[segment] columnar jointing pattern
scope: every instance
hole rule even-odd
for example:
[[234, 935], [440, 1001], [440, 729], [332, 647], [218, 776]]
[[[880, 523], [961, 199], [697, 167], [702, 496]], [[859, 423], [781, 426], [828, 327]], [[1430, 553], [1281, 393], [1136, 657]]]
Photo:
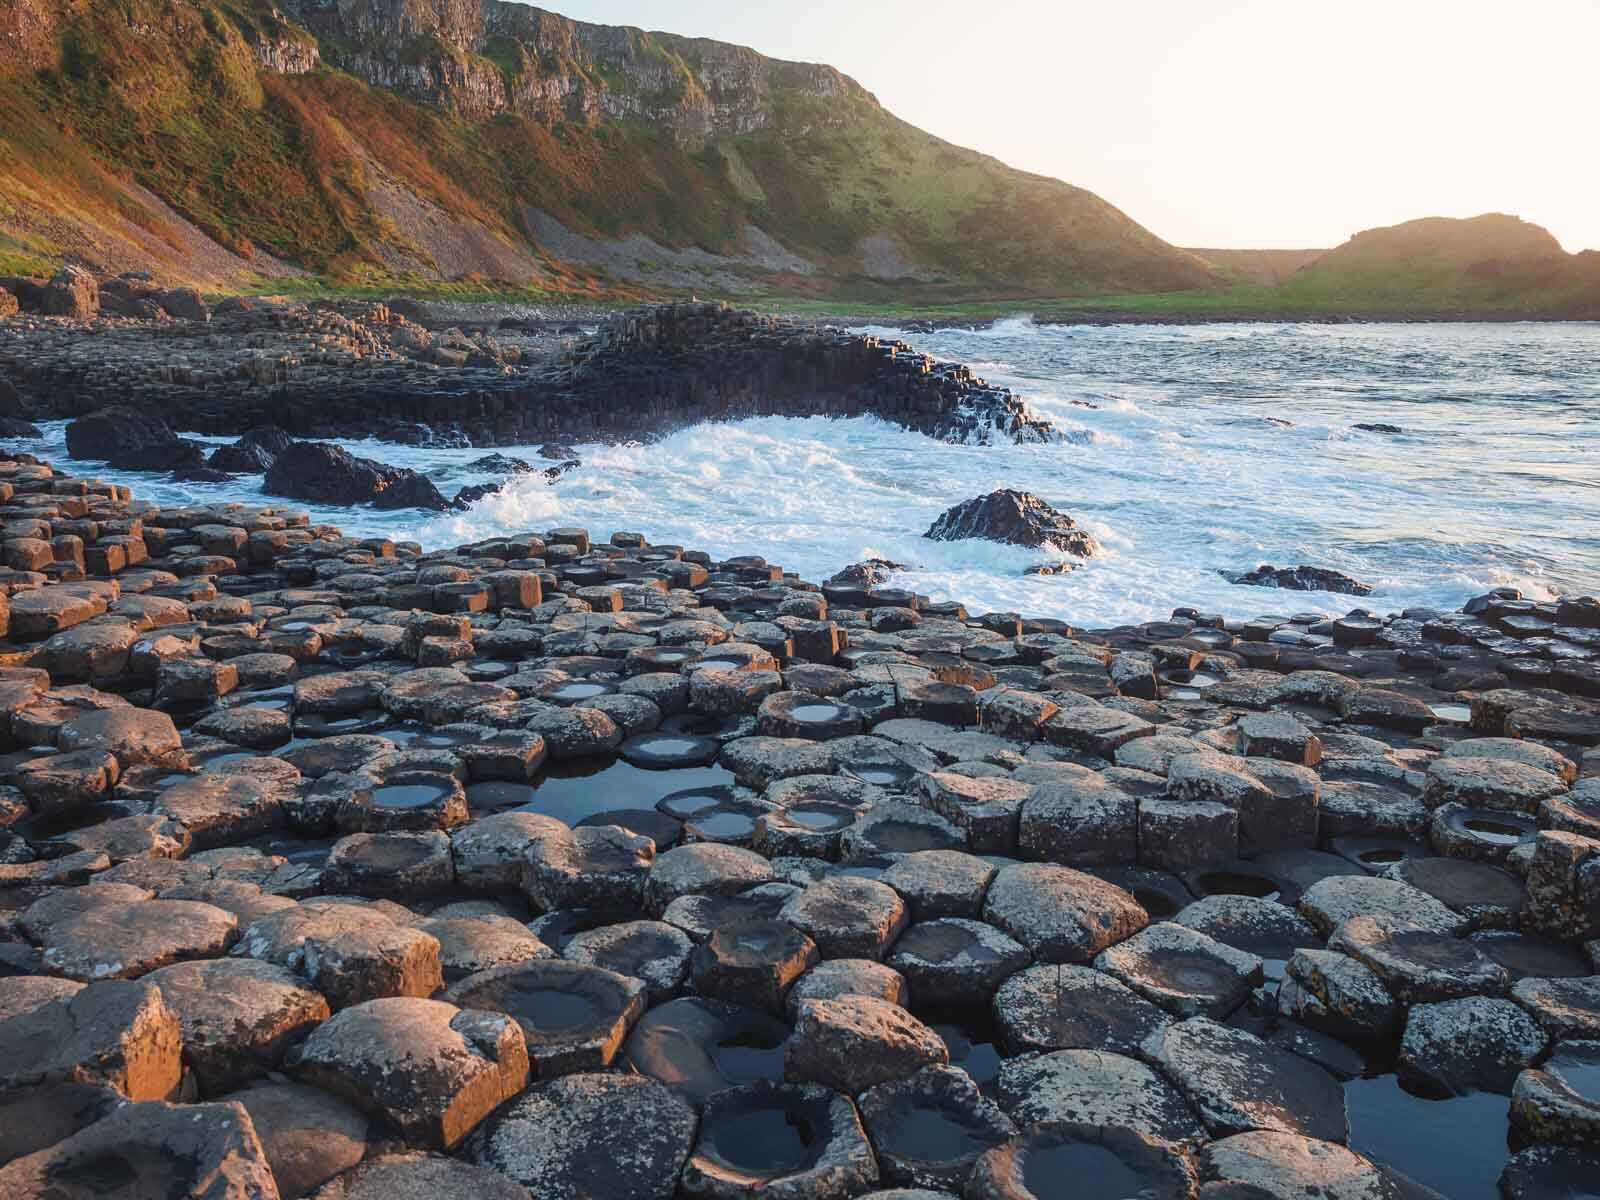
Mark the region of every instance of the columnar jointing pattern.
[[1473, 1095], [1525, 1144], [1505, 1171], [1508, 1196], [1544, 1196], [1597, 1177], [1600, 955], [1600, 604], [1482, 596], [1464, 612], [1226, 621], [1184, 609], [1165, 622], [1093, 631], [843, 582], [814, 586], [755, 556], [723, 560], [634, 534], [555, 529], [445, 550], [351, 538], [268, 507], [161, 508], [19, 456], [0, 462], [0, 738], [0, 1195], [273, 1197], [843, 1197], [900, 1187], [973, 1197], [1160, 1196], [1226, 1195], [1391, 1197], [1400, 1183], [1361, 1152], [1345, 1099], [1394, 1075], [1419, 1096]]

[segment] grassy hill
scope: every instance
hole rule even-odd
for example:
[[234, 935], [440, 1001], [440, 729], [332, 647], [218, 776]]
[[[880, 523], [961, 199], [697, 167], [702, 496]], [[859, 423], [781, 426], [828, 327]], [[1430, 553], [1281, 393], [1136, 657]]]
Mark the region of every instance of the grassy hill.
[[1201, 260], [1164, 242], [1091, 193], [940, 141], [895, 118], [858, 85], [828, 68], [783, 63], [723, 44], [589, 25], [497, 0], [356, 0], [333, 7], [303, 0], [15, 0], [0, 20], [0, 272], [41, 270], [64, 259], [224, 287], [305, 277], [344, 285], [449, 287], [628, 296], [668, 291], [765, 292], [854, 299], [1061, 296], [1162, 292], [1211, 286], [1218, 276]]
[[1418, 311], [1525, 312], [1530, 314], [1560, 312], [1600, 314], [1600, 253], [1567, 254], [1546, 229], [1506, 214], [1489, 214], [1469, 219], [1427, 218], [1363, 232], [1287, 277], [1279, 289], [1286, 300], [1331, 308], [1369, 308], [1400, 313]]

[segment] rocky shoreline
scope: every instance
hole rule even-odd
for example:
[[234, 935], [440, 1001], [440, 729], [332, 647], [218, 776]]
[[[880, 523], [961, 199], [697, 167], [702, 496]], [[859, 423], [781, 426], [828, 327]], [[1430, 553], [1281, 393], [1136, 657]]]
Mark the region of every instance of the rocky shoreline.
[[586, 337], [576, 327], [506, 319], [485, 327], [428, 329], [404, 315], [403, 305], [316, 302], [308, 305], [231, 300], [193, 320], [19, 318], [0, 323], [0, 387], [9, 382], [17, 397], [0, 416], [16, 420], [79, 418], [111, 406], [142, 412], [176, 429], [210, 435], [233, 435], [272, 425], [298, 437], [372, 437], [406, 443], [496, 446], [644, 439], [703, 422], [767, 415], [876, 416], [944, 441], [1046, 441], [1053, 432], [1006, 389], [989, 386], [963, 365], [935, 361], [900, 342], [735, 310], [721, 304], [677, 304], [610, 317]]
[[[1500, 1185], [1512, 1200], [1564, 1194], [1600, 1168], [1600, 602], [1532, 603], [1494, 592], [1460, 611], [1223, 621], [1189, 610], [1146, 625], [1089, 631], [873, 586], [868, 570], [812, 585], [755, 556], [721, 560], [633, 533], [554, 529], [449, 549], [353, 539], [278, 507], [162, 508], [17, 454], [1, 459], [0, 655], [0, 1195], [393, 1198], [847, 1197], [882, 1191], [1053, 1200], [1079, 1175], [1161, 1198], [1437, 1195], [1353, 1147], [1350, 1080], [1396, 1078], [1419, 1096], [1475, 1095], [1496, 1106], [1515, 1145]], [[1411, 1140], [1443, 1160], [1459, 1148], [1418, 1128]]]

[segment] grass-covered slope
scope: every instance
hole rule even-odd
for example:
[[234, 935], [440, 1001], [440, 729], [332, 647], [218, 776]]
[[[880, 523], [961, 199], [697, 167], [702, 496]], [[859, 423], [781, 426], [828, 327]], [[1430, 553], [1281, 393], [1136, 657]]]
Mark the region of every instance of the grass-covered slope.
[[1359, 307], [1395, 312], [1454, 311], [1600, 314], [1600, 253], [1568, 254], [1544, 228], [1504, 214], [1488, 214], [1470, 219], [1428, 218], [1363, 232], [1289, 276], [1280, 289], [1286, 299], [1337, 309]]
[[[705, 291], [736, 278], [743, 288], [828, 296], [1061, 296], [1179, 290], [1213, 283], [1209, 267], [1151, 234], [1093, 194], [946, 144], [892, 117], [864, 90], [827, 69], [777, 63], [733, 47], [574, 23], [531, 9], [457, 1], [370, 0], [336, 9], [299, 6], [347, 24], [307, 29], [264, 0], [15, 0], [28, 37], [0, 37], [0, 271], [38, 269], [62, 259], [212, 282], [297, 271], [348, 283], [466, 283], [627, 295], [693, 283], [680, 269], [652, 288], [652, 258], [684, 258], [705, 274]], [[627, 241], [627, 260], [568, 262], [531, 232], [541, 219], [606, 248]], [[752, 228], [778, 244], [778, 253], [752, 253]]]

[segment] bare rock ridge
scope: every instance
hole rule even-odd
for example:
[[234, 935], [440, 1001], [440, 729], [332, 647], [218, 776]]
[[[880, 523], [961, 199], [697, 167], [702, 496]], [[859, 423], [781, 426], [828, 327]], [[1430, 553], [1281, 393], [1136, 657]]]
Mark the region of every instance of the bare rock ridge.
[[[424, 437], [482, 446], [638, 439], [703, 422], [766, 415], [876, 416], [941, 440], [1036, 442], [1052, 438], [1052, 429], [1007, 389], [988, 385], [964, 365], [936, 361], [901, 342], [768, 317], [715, 304], [680, 304], [628, 313], [526, 365], [519, 349], [487, 334], [432, 336], [381, 304], [226, 307], [204, 329], [192, 325], [0, 326], [0, 379], [9, 377], [38, 417], [86, 417], [112, 405], [156, 416], [168, 426], [210, 435], [232, 435], [272, 425], [300, 437], [373, 435], [412, 442]], [[278, 358], [262, 352], [268, 335], [285, 337]]]

